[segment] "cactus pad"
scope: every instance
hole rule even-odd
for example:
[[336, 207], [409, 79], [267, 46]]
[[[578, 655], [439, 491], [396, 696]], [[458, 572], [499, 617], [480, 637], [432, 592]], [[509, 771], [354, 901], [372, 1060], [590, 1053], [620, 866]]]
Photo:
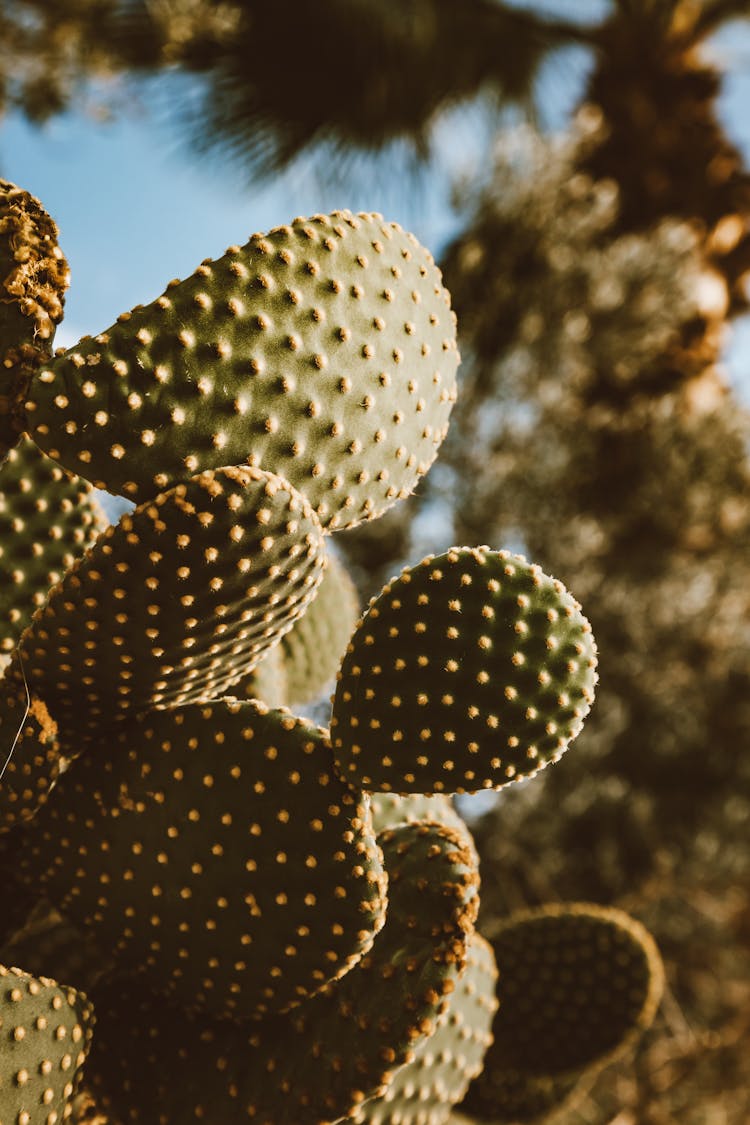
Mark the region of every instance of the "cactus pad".
[[26, 631], [19, 646], [30, 686], [44, 698], [66, 737], [98, 735], [103, 723], [110, 724], [129, 712], [223, 694], [291, 625], [313, 595], [325, 563], [321, 528], [306, 501], [285, 480], [255, 469], [228, 468], [203, 474], [158, 496], [106, 530], [82, 561], [70, 570]]
[[33, 610], [43, 604], [49, 589], [85, 550], [108, 523], [89, 483], [67, 473], [45, 455], [27, 438], [23, 437], [16, 448], [11, 450], [0, 471], [0, 649], [10, 651], [29, 622]]
[[366, 803], [336, 777], [325, 731], [284, 711], [270, 711], [254, 703], [220, 702], [157, 711], [125, 725], [108, 750], [81, 756], [63, 776], [35, 831], [37, 842], [21, 860], [21, 867], [67, 917], [132, 971], [141, 967], [153, 989], [177, 997], [185, 1007], [243, 1019], [291, 1007], [352, 967], [372, 943], [385, 913], [385, 881]]
[[482, 548], [454, 548], [441, 556], [429, 556], [417, 567], [406, 569], [372, 601], [351, 642], [342, 665], [333, 706], [332, 732], [338, 763], [344, 777], [366, 789], [401, 792], [472, 792], [528, 777], [559, 757], [579, 731], [594, 697], [596, 650], [589, 624], [565, 586], [519, 556]]
[[490, 1028], [497, 1005], [495, 990], [497, 973], [492, 948], [475, 932], [470, 940], [467, 953], [467, 967], [456, 986], [433, 1034], [419, 1043], [410, 1062], [399, 1069], [391, 1080], [384, 1095], [364, 1103], [353, 1118], [355, 1125], [440, 1125], [449, 1119], [452, 1107], [462, 1099], [471, 1081], [481, 1071], [484, 1055], [491, 1042]]
[[92, 1009], [84, 995], [44, 977], [36, 978], [16, 968], [0, 966], [0, 1122], [9, 1125], [54, 1125], [68, 1117], [80, 1074], [90, 1043], [93, 1020]]
[[471, 1086], [464, 1104], [467, 1112], [485, 1120], [513, 1120], [512, 1115], [502, 1119], [498, 1109], [504, 1095], [514, 1110], [526, 1105], [531, 1119], [545, 1100], [560, 1101], [589, 1067], [600, 1066], [625, 1049], [651, 1024], [660, 999], [663, 983], [663, 966], [654, 942], [644, 927], [620, 910], [583, 904], [544, 907], [512, 915], [491, 938], [499, 970], [499, 1007], [493, 1026], [494, 1043], [487, 1054], [484, 1071]]
[[476, 872], [458, 838], [445, 828], [425, 825], [404, 827], [380, 837], [390, 884], [387, 919], [371, 950], [349, 973], [291, 1012], [242, 1027], [224, 1022], [199, 1022], [136, 990], [126, 980], [103, 985], [93, 992], [98, 1021], [97, 1036], [86, 1077], [101, 1107], [123, 1121], [149, 1125], [202, 1118], [210, 1121], [251, 1120], [254, 1125], [315, 1125], [351, 1115], [366, 1098], [384, 1093], [391, 1073], [412, 1057], [419, 1040], [430, 1034], [462, 969], [478, 903]]
[[54, 459], [110, 491], [141, 500], [201, 470], [240, 463], [271, 467], [306, 495], [326, 528], [344, 527], [375, 516], [409, 493], [432, 462], [445, 433], [455, 394], [455, 320], [439, 272], [428, 252], [410, 235], [378, 215], [338, 213], [298, 220], [230, 249], [217, 261], [206, 260], [187, 281], [173, 283], [152, 305], [137, 307], [96, 338], [88, 337], [49, 363], [32, 385], [26, 407], [30, 435]]

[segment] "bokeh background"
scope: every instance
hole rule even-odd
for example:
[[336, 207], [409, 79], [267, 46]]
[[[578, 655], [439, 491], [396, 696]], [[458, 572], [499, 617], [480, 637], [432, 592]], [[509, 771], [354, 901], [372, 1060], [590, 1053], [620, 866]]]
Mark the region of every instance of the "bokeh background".
[[668, 987], [659, 1018], [635, 1054], [609, 1068], [560, 1118], [567, 1125], [747, 1125], [750, 1116], [750, 8], [745, 0], [504, 0], [286, 0], [8, 0], [0, 5], [0, 171], [41, 198], [58, 223], [74, 278], [58, 343], [70, 345], [236, 241], [298, 215], [339, 207], [381, 211], [413, 230], [439, 257], [460, 320], [461, 394], [443, 455], [416, 495], [381, 520], [339, 539], [364, 597], [405, 562], [457, 542], [525, 551], [574, 590], [592, 622], [601, 652], [599, 699], [583, 734], [563, 760], [538, 780], [465, 805], [481, 851], [485, 919], [542, 902], [581, 900], [621, 905], [652, 929], [667, 964]]

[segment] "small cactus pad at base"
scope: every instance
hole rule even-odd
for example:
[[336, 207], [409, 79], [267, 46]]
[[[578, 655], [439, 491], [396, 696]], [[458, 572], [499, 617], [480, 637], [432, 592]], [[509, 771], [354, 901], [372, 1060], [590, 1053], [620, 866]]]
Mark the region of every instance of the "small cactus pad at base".
[[450, 798], [442, 794], [426, 795], [417, 794], [403, 795], [377, 792], [370, 794], [371, 808], [374, 830], [376, 834], [400, 824], [414, 824], [426, 821], [445, 825], [458, 833], [471, 853], [474, 862], [479, 868], [479, 857], [469, 827], [454, 807]]
[[528, 777], [559, 757], [580, 730], [592, 703], [596, 674], [596, 649], [590, 627], [577, 602], [560, 583], [518, 555], [482, 548], [456, 548], [405, 570], [372, 601], [349, 646], [341, 668], [333, 706], [332, 735], [341, 775], [364, 789], [400, 792], [472, 792]]
[[353, 1118], [355, 1125], [443, 1125], [449, 1119], [452, 1106], [461, 1101], [471, 1081], [481, 1071], [484, 1055], [491, 1042], [490, 1028], [497, 1005], [495, 994], [497, 972], [492, 948], [476, 932], [470, 939], [467, 954], [467, 967], [449, 998], [447, 1007], [439, 1019], [435, 1032], [416, 1047], [411, 1061], [399, 1069], [391, 1080], [385, 1095], [364, 1103]]
[[18, 663], [17, 656], [5, 673], [0, 694], [0, 802], [0, 835], [29, 820], [47, 797], [51, 786], [58, 774], [61, 762], [57, 725], [50, 716], [45, 704], [38, 697], [28, 694], [22, 668]]
[[64, 774], [35, 831], [35, 843], [19, 861], [31, 884], [40, 884], [58, 909], [131, 972], [143, 970], [148, 988], [175, 997], [184, 1007], [244, 1019], [293, 1006], [348, 970], [369, 948], [384, 919], [386, 883], [366, 801], [336, 777], [326, 731], [284, 711], [271, 711], [250, 702], [219, 702], [157, 711], [129, 723], [105, 745], [79, 757]]
[[528, 1120], [539, 1114], [533, 1107], [548, 1098], [554, 1104], [564, 1098], [578, 1079], [592, 1066], [600, 1066], [624, 1050], [651, 1024], [661, 996], [664, 972], [655, 943], [644, 927], [620, 910], [584, 904], [547, 906], [512, 915], [491, 938], [499, 970], [499, 1008], [493, 1024], [494, 1042], [486, 1057], [484, 1071], [471, 1086], [463, 1108], [483, 1120], [514, 1120], [499, 1113], [503, 1090], [515, 1106], [529, 1105]]
[[28, 683], [47, 703], [75, 754], [74, 737], [98, 737], [100, 730], [130, 713], [200, 698], [220, 696], [276, 642], [305, 608], [321, 578], [325, 562], [322, 531], [308, 503], [289, 484], [274, 475], [253, 469], [228, 468], [203, 474], [156, 497], [106, 530], [86, 556], [65, 575], [19, 643]]
[[9, 1125], [57, 1125], [69, 1116], [71, 1104], [90, 1043], [93, 1019], [91, 1006], [83, 995], [70, 988], [61, 987], [47, 977], [35, 978], [17, 968], [0, 966], [0, 1122]]
[[89, 483], [66, 472], [44, 454], [27, 437], [22, 437], [0, 468], [0, 650], [10, 651], [27, 625], [34, 610], [44, 603], [49, 589], [86, 549], [107, 525], [107, 521]]
[[388, 915], [371, 951], [346, 975], [291, 1012], [242, 1027], [222, 1021], [201, 1022], [161, 1003], [126, 980], [103, 984], [92, 994], [98, 1017], [97, 1036], [86, 1077], [100, 1106], [118, 1121], [160, 1125], [203, 1119], [228, 1125], [252, 1120], [253, 1125], [317, 1125], [351, 1115], [366, 1098], [382, 1095], [393, 1072], [411, 1058], [419, 1042], [432, 1031], [465, 964], [466, 951], [478, 905], [477, 874], [458, 838], [440, 825], [403, 827], [380, 837], [389, 878]]
[[307, 496], [325, 528], [345, 527], [378, 515], [412, 491], [433, 460], [446, 431], [455, 395], [456, 350], [454, 317], [439, 272], [428, 252], [398, 226], [376, 215], [335, 212], [254, 235], [244, 247], [232, 247], [217, 261], [206, 260], [188, 280], [173, 283], [152, 305], [138, 307], [96, 338], [88, 337], [49, 363], [32, 385], [26, 405], [30, 434], [53, 458], [108, 490], [141, 500], [201, 470], [245, 462], [272, 468]]
[[69, 282], [69, 269], [58, 244], [58, 229], [39, 201], [27, 192], [4, 180], [0, 180], [0, 462], [17, 441], [24, 427], [18, 416], [17, 400], [25, 397], [28, 382], [43, 360], [49, 358], [48, 351], [57, 323], [62, 319], [64, 294]]

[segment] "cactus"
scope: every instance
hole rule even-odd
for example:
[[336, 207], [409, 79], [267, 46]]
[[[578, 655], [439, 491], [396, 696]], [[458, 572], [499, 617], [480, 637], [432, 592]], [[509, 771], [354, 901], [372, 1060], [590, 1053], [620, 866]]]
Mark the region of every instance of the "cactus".
[[0, 650], [11, 652], [35, 610], [44, 603], [49, 589], [106, 527], [106, 519], [89, 483], [67, 473], [42, 453], [34, 443], [25, 437], [10, 453], [0, 473]]
[[[0, 445], [13, 446], [26, 428], [45, 457], [139, 504], [88, 546], [75, 530], [89, 500], [80, 478], [59, 477], [26, 441], [0, 470], [0, 491], [12, 494], [22, 458], [39, 466], [50, 522], [62, 483], [85, 493], [66, 525], [80, 557], [43, 565], [64, 574], [35, 577], [32, 601], [46, 597], [26, 622], [21, 607], [0, 705], [0, 744], [8, 750], [0, 785], [0, 860], [18, 904], [0, 934], [0, 949], [36, 968], [48, 957], [83, 982], [98, 1017], [83, 1078], [96, 1106], [119, 1122], [164, 1125], [198, 1119], [261, 1125], [445, 1121], [481, 1065], [496, 1001], [491, 953], [475, 930], [479, 883], [476, 849], [447, 794], [504, 785], [557, 759], [579, 730], [594, 695], [596, 651], [586, 618], [561, 584], [509, 553], [459, 547], [425, 560], [389, 583], [358, 624], [349, 581], [326, 547], [326, 535], [379, 515], [412, 490], [438, 451], [455, 395], [455, 322], [438, 270], [416, 240], [380, 217], [336, 212], [255, 236], [96, 337], [52, 358], [53, 299], [39, 344], [30, 347], [25, 316], [42, 306], [20, 297], [0, 325], [7, 360], [0, 404]], [[312, 699], [336, 675], [330, 731], [278, 705]], [[63, 1083], [61, 1115], [73, 1113], [74, 1084]], [[42, 231], [53, 232], [39, 204], [25, 202]], [[13, 235], [13, 261], [26, 260]]]
[[461, 1101], [471, 1081], [481, 1071], [485, 1054], [490, 1045], [492, 1020], [497, 1004], [493, 993], [497, 972], [493, 953], [488, 943], [476, 933], [470, 939], [467, 955], [467, 968], [453, 992], [433, 1034], [419, 1042], [411, 1060], [397, 1071], [384, 1095], [364, 1103], [353, 1118], [355, 1125], [386, 1125], [397, 1121], [401, 1125], [442, 1125], [449, 1118], [452, 1106]]
[[[416, 1044], [431, 1033], [466, 962], [466, 950], [478, 904], [476, 871], [459, 838], [442, 825], [403, 826], [380, 837], [389, 876], [390, 902], [386, 921], [371, 950], [349, 973], [287, 1015], [245, 1025], [191, 1018], [139, 991], [126, 980], [105, 981], [92, 993], [98, 1020], [98, 1035], [86, 1075], [101, 1106], [123, 1119], [153, 1125], [162, 1120], [182, 1121], [197, 1117], [218, 1121], [251, 1119], [259, 1125], [296, 1125], [301, 1121], [333, 1121], [352, 1114], [367, 1098], [385, 1093], [389, 1075], [412, 1056]], [[415, 904], [414, 883], [421, 892]]]
[[0, 1033], [2, 1044], [0, 1055], [0, 1121], [15, 1125], [35, 1125], [42, 1122], [52, 1125], [68, 1116], [92, 1035], [92, 1008], [84, 996], [45, 977], [39, 979], [12, 967], [0, 965]]
[[71, 568], [23, 635], [6, 678], [20, 682], [22, 676], [32, 692], [41, 696], [70, 735], [83, 735], [135, 709], [221, 694], [272, 645], [304, 610], [322, 576], [325, 560], [321, 529], [307, 502], [283, 479], [257, 469], [229, 468], [202, 474], [155, 497], [105, 531], [82, 561]]
[[370, 947], [384, 920], [386, 890], [367, 806], [335, 776], [326, 732], [310, 723], [257, 704], [220, 701], [152, 712], [125, 726], [107, 752], [86, 754], [58, 781], [58, 793], [37, 816], [36, 844], [19, 859], [22, 870], [72, 922], [91, 934], [100, 947], [114, 950], [121, 965], [147, 974], [149, 988], [178, 997], [186, 1009], [198, 1008], [220, 1016], [250, 1016], [289, 1009], [352, 967]]
[[426, 557], [418, 567], [406, 569], [373, 600], [352, 639], [342, 665], [333, 706], [332, 729], [339, 768], [353, 783], [385, 792], [458, 793], [497, 787], [527, 777], [559, 758], [579, 731], [592, 702], [596, 675], [596, 650], [590, 628], [578, 604], [561, 584], [519, 556], [487, 548], [453, 549], [442, 555]]
[[498, 996], [500, 1004], [492, 1028], [494, 1042], [486, 1057], [484, 1070], [471, 1087], [464, 1104], [466, 1111], [483, 1121], [535, 1120], [568, 1097], [582, 1077], [624, 1052], [653, 1021], [663, 988], [663, 968], [655, 943], [643, 926], [619, 910], [586, 904], [568, 904], [543, 907], [513, 915], [498, 927], [491, 941], [499, 969]]
[[399, 227], [375, 215], [336, 212], [276, 229], [201, 265], [188, 280], [172, 284], [154, 303], [133, 310], [96, 338], [88, 337], [44, 368], [30, 386], [24, 408], [30, 435], [51, 457], [109, 490], [140, 500], [197, 472], [230, 464], [270, 465], [307, 496], [326, 528], [345, 527], [382, 513], [399, 498], [407, 496], [430, 465], [445, 434], [455, 394], [455, 321], [437, 269], [428, 253]]

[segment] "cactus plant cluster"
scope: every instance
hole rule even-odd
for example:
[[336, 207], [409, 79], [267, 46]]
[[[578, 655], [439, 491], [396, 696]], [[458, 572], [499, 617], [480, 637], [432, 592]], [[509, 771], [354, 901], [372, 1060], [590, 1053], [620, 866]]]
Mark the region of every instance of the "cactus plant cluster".
[[[100, 334], [53, 356], [49, 345], [66, 268], [42, 205], [6, 183], [0, 232], [6, 296], [1, 306], [0, 511], [5, 521], [1, 559], [8, 575], [3, 644], [10, 653], [0, 705], [0, 867], [12, 896], [0, 943], [0, 1122], [54, 1125], [78, 1112], [80, 1081], [112, 1122], [254, 1121], [255, 1125], [444, 1122], [478, 1076], [491, 1041], [504, 1042], [505, 1018], [530, 1021], [516, 1042], [531, 1052], [537, 1030], [555, 1047], [568, 1036], [569, 917], [550, 914], [531, 943], [519, 918], [491, 945], [476, 933], [480, 885], [476, 850], [448, 795], [508, 785], [557, 760], [580, 729], [593, 699], [597, 650], [581, 608], [564, 587], [519, 556], [485, 547], [453, 548], [405, 570], [374, 599], [360, 619], [348, 574], [329, 547], [329, 539], [409, 495], [436, 455], [456, 393], [455, 319], [435, 264], [414, 238], [376, 215], [339, 212], [292, 223], [233, 248]], [[608, 1052], [652, 1016], [657, 964], [607, 932], [604, 944], [583, 932], [586, 957], [573, 1007], [590, 1021], [580, 1054]], [[136, 501], [117, 526], [102, 528], [90, 485]], [[330, 730], [288, 709], [316, 696], [335, 677]], [[610, 977], [621, 953], [625, 986]], [[556, 990], [536, 986], [559, 972]]]

